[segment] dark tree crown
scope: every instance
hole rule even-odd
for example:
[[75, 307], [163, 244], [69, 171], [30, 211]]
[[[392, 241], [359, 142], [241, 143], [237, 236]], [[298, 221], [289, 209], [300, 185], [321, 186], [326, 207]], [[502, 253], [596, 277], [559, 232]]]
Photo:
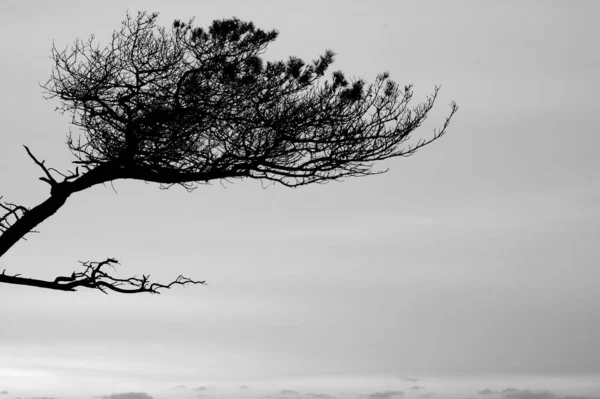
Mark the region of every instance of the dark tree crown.
[[[367, 84], [362, 80], [348, 81], [341, 71], [333, 72], [331, 81], [322, 82], [325, 73], [334, 60], [334, 53], [329, 50], [309, 64], [296, 57], [291, 57], [285, 62], [264, 62], [261, 56], [268, 44], [277, 38], [278, 32], [256, 29], [252, 22], [244, 22], [236, 18], [214, 21], [207, 30], [176, 20], [170, 30], [156, 26], [157, 15], [140, 12], [135, 18], [128, 15], [120, 30], [113, 33], [110, 43], [104, 48], [95, 45], [92, 38], [86, 42], [78, 40], [71, 49], [53, 50], [55, 64], [51, 78], [44, 86], [47, 96], [61, 99], [60, 111], [72, 113], [72, 123], [82, 130], [77, 138], [69, 137], [68, 144], [80, 164], [92, 167], [107, 163], [121, 166], [125, 178], [137, 178], [158, 183], [191, 185], [217, 178], [249, 177], [276, 181], [291, 186], [370, 174], [374, 161], [410, 154], [443, 134], [450, 118], [433, 138], [410, 147], [403, 146], [410, 133], [422, 123], [434, 103], [439, 88], [424, 102], [411, 109], [407, 106], [412, 97], [412, 86], [406, 86], [403, 90], [384, 73], [378, 76], [373, 84]], [[452, 104], [452, 116], [457, 106]]]

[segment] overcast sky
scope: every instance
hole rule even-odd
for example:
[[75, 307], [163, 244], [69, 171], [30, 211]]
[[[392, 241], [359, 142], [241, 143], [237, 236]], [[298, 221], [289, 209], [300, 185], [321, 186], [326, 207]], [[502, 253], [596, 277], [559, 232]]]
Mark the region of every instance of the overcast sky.
[[386, 69], [399, 84], [415, 83], [415, 101], [425, 98], [437, 83], [443, 87], [433, 112], [417, 134], [426, 137], [442, 124], [452, 99], [461, 106], [446, 136], [412, 157], [382, 163], [391, 170], [382, 175], [296, 189], [272, 186], [265, 190], [255, 180], [200, 187], [191, 194], [180, 188], [165, 190], [139, 182], [120, 181], [75, 194], [58, 213], [39, 226], [40, 233], [17, 245], [0, 260], [0, 269], [47, 280], [77, 270], [79, 260], [119, 259], [121, 276], [145, 273], [165, 282], [180, 274], [208, 281], [209, 285], [174, 289], [163, 294], [129, 296], [91, 292], [65, 293], [11, 285], [0, 285], [0, 398], [113, 396], [121, 399], [211, 397], [365, 397], [372, 399], [439, 397], [554, 399], [569, 395], [600, 397], [600, 158], [596, 154], [600, 141], [600, 84], [597, 19], [600, 3], [591, 1], [300, 1], [103, 1], [1, 1], [0, 6], [0, 119], [0, 193], [7, 201], [33, 206], [47, 198], [49, 190], [21, 146], [27, 145], [50, 166], [66, 171], [72, 158], [65, 144], [70, 119], [53, 111], [58, 102], [43, 99], [38, 84], [50, 77], [52, 40], [60, 47], [93, 34], [103, 44], [129, 10], [158, 11], [162, 25], [195, 17], [197, 25], [207, 26], [212, 20], [235, 16], [281, 33], [266, 55], [266, 59], [285, 59], [292, 54], [309, 61], [331, 48], [338, 54], [333, 68], [370, 81]]

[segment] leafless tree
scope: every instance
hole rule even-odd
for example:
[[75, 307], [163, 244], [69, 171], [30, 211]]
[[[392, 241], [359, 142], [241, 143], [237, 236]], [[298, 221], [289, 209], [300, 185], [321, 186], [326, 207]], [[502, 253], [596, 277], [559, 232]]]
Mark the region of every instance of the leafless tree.
[[[329, 81], [323, 77], [334, 60], [334, 53], [329, 50], [309, 64], [293, 56], [285, 62], [264, 62], [261, 57], [268, 44], [276, 39], [278, 31], [264, 31], [236, 18], [214, 21], [207, 30], [176, 19], [170, 30], [156, 25], [158, 14], [140, 13], [128, 16], [104, 48], [97, 45], [93, 36], [88, 41], [76, 40], [70, 48], [52, 48], [53, 69], [50, 79], [42, 86], [47, 97], [60, 99], [59, 111], [69, 114], [78, 133], [68, 135], [67, 144], [75, 158], [75, 170], [64, 173], [49, 167], [25, 146], [26, 153], [44, 173], [40, 179], [51, 187], [48, 199], [32, 208], [5, 202], [0, 203], [4, 213], [0, 218], [0, 257], [61, 207], [71, 195], [96, 185], [120, 179], [133, 179], [157, 183], [164, 189], [178, 184], [189, 190], [213, 180], [251, 178], [271, 181], [294, 187], [386, 172], [372, 169], [374, 162], [394, 157], [408, 156], [442, 136], [457, 108], [455, 102], [441, 128], [428, 139], [409, 144], [409, 135], [423, 123], [434, 104], [439, 88], [422, 103], [408, 107], [413, 95], [412, 86], [401, 87], [389, 79], [388, 73], [381, 73], [371, 85], [362, 80], [348, 80], [341, 71], [333, 72]], [[85, 271], [47, 281], [0, 273], [0, 282], [69, 291], [82, 287], [127, 293], [146, 292], [157, 293], [159, 289], [179, 285], [205, 283], [180, 276], [168, 285], [150, 283], [147, 276], [118, 279], [109, 275], [106, 270], [118, 262], [110, 258], [100, 262], [82, 262]]]

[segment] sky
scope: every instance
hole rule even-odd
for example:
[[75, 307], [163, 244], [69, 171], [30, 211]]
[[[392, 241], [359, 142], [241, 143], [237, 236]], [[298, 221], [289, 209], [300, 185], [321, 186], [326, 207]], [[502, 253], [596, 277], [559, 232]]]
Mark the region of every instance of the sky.
[[5, 284], [0, 286], [0, 399], [44, 397], [132, 399], [165, 398], [403, 398], [552, 399], [600, 397], [600, 232], [600, 157], [596, 156], [600, 118], [600, 54], [597, 50], [599, 2], [589, 1], [280, 1], [9, 1], [0, 2], [0, 120], [0, 193], [7, 201], [34, 207], [50, 195], [40, 173], [21, 147], [26, 145], [49, 166], [66, 171], [73, 159], [65, 143], [70, 119], [54, 111], [57, 101], [43, 99], [40, 86], [51, 72], [50, 46], [64, 46], [92, 34], [103, 44], [129, 11], [159, 12], [161, 26], [195, 17], [196, 25], [207, 26], [212, 20], [235, 16], [281, 33], [264, 56], [273, 60], [297, 56], [309, 61], [331, 48], [338, 54], [332, 69], [371, 81], [384, 70], [401, 85], [414, 83], [415, 103], [442, 85], [436, 105], [415, 135], [428, 138], [443, 122], [452, 100], [460, 106], [446, 136], [411, 157], [379, 163], [390, 172], [380, 175], [294, 189], [247, 180], [200, 187], [191, 193], [176, 187], [166, 191], [142, 182], [120, 181], [72, 195], [66, 206], [0, 259], [0, 269], [30, 277], [50, 279], [77, 270], [78, 261], [117, 258], [121, 275], [149, 274], [158, 281], [170, 281], [180, 274], [207, 281], [208, 285], [175, 288], [160, 295], [105, 295], [84, 290], [68, 293]]

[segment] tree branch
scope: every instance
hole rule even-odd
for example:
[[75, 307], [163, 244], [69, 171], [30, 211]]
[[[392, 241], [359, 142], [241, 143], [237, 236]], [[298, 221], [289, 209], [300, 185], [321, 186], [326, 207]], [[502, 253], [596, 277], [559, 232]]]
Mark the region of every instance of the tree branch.
[[[6, 211], [3, 215], [0, 215], [0, 235], [9, 229], [17, 222], [24, 217], [27, 212], [29, 212], [29, 209], [23, 206], [7, 202], [0, 202], [0, 208]], [[24, 234], [21, 238], [25, 240]], [[0, 196], [0, 200], [2, 200], [3, 196]], [[32, 230], [28, 232], [38, 232]]]
[[196, 281], [180, 275], [173, 281], [167, 284], [155, 283], [151, 283], [149, 279], [150, 275], [135, 276], [122, 279], [109, 275], [103, 268], [110, 267], [115, 270], [114, 265], [119, 264], [116, 259], [109, 258], [100, 262], [80, 262], [85, 269], [83, 272], [74, 272], [69, 276], [60, 276], [51, 281], [20, 277], [20, 274], [12, 275], [7, 275], [5, 269], [0, 275], [0, 283], [4, 283], [37, 287], [63, 291], [76, 291], [79, 287], [99, 290], [108, 295], [108, 290], [126, 294], [147, 292], [153, 294], [159, 294], [161, 289], [169, 289], [175, 285], [200, 284], [205, 286], [206, 281]]
[[39, 179], [47, 183], [52, 187], [58, 183], [53, 177], [50, 173], [49, 169], [45, 167], [45, 161], [39, 161], [32, 153], [28, 147], [24, 145], [25, 150], [26, 149], [27, 153], [32, 160], [43, 170], [47, 177], [40, 177]]
[[39, 161], [32, 153], [28, 147], [24, 145], [23, 146], [31, 159], [43, 170], [47, 177], [40, 177], [39, 179], [47, 183], [52, 187], [54, 187], [60, 183], [52, 176], [50, 172], [54, 172], [59, 175], [63, 177], [63, 182], [65, 182], [76, 179], [80, 176], [78, 167], [76, 167], [75, 172], [67, 171], [71, 174], [66, 175], [54, 168], [47, 168], [45, 165], [45, 161]]

